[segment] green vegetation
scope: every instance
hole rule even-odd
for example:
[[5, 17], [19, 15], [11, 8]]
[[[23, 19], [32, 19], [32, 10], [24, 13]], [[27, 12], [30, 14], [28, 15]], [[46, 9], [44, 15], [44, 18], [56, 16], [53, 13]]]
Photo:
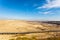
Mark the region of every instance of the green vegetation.
[[48, 38], [46, 39], [53, 40], [60, 40], [60, 37], [56, 37], [52, 38]]
[[30, 39], [26, 37], [20, 38], [22, 37], [17, 37], [16, 40], [30, 40]]
[[57, 37], [55, 36], [52, 38], [40, 39], [36, 37], [38, 36], [33, 36], [29, 37], [28, 35], [28, 37], [24, 34], [19, 34], [14, 36], [16, 37], [8, 40], [60, 40], [60, 37]]
[[15, 39], [8, 39], [11, 40], [60, 40], [60, 37], [56, 38], [52, 38], [42, 39], [36, 39], [36, 37], [26, 38], [28, 37], [18, 37]]
[[29, 38], [25, 37], [18, 37], [15, 39], [8, 39], [11, 40], [38, 40], [34, 37]]
[[60, 40], [60, 37], [55, 37], [51, 38], [41, 39], [39, 40]]
[[14, 39], [8, 39], [11, 40], [16, 40]]

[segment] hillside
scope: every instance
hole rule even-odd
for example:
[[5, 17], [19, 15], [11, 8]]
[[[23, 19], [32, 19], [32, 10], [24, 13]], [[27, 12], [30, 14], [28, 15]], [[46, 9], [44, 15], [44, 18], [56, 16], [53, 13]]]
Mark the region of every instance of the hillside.
[[13, 20], [7, 20], [9, 21], [5, 20], [2, 20], [4, 21], [0, 21], [0, 32], [22, 32], [33, 31], [37, 31], [39, 30], [35, 28], [38, 26], [40, 26], [42, 28], [44, 27], [41, 25], [37, 25], [39, 24], [34, 25], [26, 21]]
[[[34, 22], [28, 21], [16, 20], [0, 20], [0, 32], [4, 32], [2, 33], [7, 32], [32, 32], [39, 31], [52, 30], [59, 30], [60, 29], [60, 25], [52, 24], [45, 23], [39, 22]], [[48, 32], [46, 33], [37, 33], [27, 34], [24, 36], [28, 37], [29, 36], [30, 37], [35, 36], [39, 39], [47, 38], [56, 36], [57, 33], [57, 36], [59, 36], [60, 32], [56, 33], [56, 31], [55, 33], [51, 32], [52, 33]], [[10, 35], [6, 34], [7, 35], [4, 34], [2, 35], [0, 35], [0, 39], [3, 40], [9, 40], [11, 38], [16, 38], [14, 36], [18, 37], [19, 36], [21, 35], [16, 36], [16, 34], [13, 35], [9, 34]], [[7, 36], [7, 37], [6, 38], [6, 36]]]

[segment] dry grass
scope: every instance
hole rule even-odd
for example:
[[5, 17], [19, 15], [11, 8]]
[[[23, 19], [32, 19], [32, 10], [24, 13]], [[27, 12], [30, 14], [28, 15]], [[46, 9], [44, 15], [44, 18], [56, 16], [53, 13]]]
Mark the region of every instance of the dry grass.
[[[38, 31], [51, 30], [57, 30], [55, 29], [59, 30], [60, 28], [60, 27], [55, 27], [58, 25], [48, 24], [36, 22], [31, 22], [18, 20], [0, 20], [0, 32], [27, 32]], [[30, 34], [24, 35], [25, 37], [21, 38], [20, 37], [21, 35], [0, 35], [0, 40], [9, 40], [7, 39], [13, 40], [23, 40], [21, 39], [26, 40], [36, 40], [40, 38], [41, 39], [42, 38], [42, 40], [43, 40], [43, 38], [46, 38], [51, 39], [48, 37], [52, 37], [54, 34], [58, 34], [56, 33], [52, 33], [54, 32], [50, 33], [40, 33]], [[54, 39], [53, 37], [51, 40]], [[29, 37], [31, 38], [26, 38]], [[59, 40], [59, 38], [57, 39]], [[53, 26], [54, 26], [54, 27], [53, 28]], [[59, 32], [59, 34], [60, 34], [60, 33]], [[15, 38], [16, 36], [16, 39]], [[13, 39], [11, 39], [11, 38], [12, 38]], [[44, 39], [44, 40], [45, 40], [46, 39]], [[18, 36], [19, 36], [19, 37], [18, 37]]]

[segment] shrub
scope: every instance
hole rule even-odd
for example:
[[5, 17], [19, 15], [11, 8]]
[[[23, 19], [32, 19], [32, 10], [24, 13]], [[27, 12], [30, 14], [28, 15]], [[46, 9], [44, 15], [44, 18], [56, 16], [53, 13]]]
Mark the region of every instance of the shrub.
[[16, 40], [14, 39], [8, 39], [11, 40]]

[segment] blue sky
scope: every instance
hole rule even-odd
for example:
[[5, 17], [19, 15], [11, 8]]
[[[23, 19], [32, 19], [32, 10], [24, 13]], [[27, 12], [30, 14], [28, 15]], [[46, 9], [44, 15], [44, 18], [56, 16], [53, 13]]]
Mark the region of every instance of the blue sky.
[[0, 0], [0, 19], [14, 19], [27, 20], [55, 20], [53, 21], [57, 20], [55, 21], [60, 21], [60, 0]]

